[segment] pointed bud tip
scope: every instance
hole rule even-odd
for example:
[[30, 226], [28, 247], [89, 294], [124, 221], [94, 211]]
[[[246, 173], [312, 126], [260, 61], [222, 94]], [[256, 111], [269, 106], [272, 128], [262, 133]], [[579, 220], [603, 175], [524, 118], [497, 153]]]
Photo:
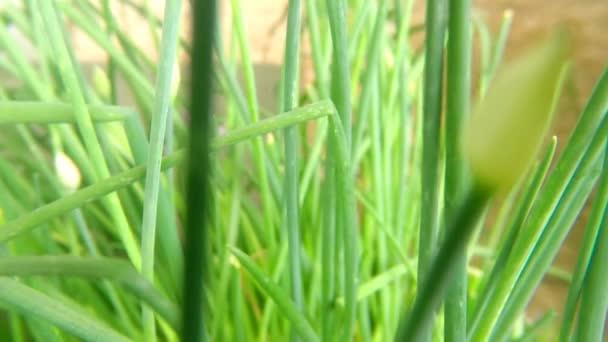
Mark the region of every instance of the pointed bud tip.
[[508, 63], [503, 66], [489, 87], [485, 95], [476, 106], [463, 133], [463, 143], [464, 153], [468, 158], [474, 175], [478, 182], [489, 188], [498, 189], [511, 188], [527, 170], [540, 148], [551, 122], [554, 102], [558, 93], [561, 74], [569, 53], [568, 32], [564, 27], [558, 27], [544, 39]]

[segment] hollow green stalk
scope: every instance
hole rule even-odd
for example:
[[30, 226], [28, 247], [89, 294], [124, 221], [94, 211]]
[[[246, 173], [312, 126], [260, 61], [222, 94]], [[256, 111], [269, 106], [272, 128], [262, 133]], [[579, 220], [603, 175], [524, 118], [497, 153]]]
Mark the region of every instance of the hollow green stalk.
[[[250, 122], [255, 122], [260, 119], [259, 110], [253, 65], [249, 52], [249, 47], [247, 43], [243, 23], [240, 0], [231, 0], [233, 20], [241, 55], [245, 85], [247, 104], [250, 117]], [[275, 249], [276, 244], [275, 231], [275, 218], [272, 212], [276, 212], [276, 204], [272, 199], [266, 162], [267, 158], [262, 136], [254, 141], [254, 159], [257, 175], [259, 179], [260, 188], [260, 192], [262, 199], [266, 233], [270, 249]]]
[[[445, 151], [445, 174], [444, 215], [446, 220], [453, 216], [456, 205], [467, 181], [466, 176], [465, 162], [461, 154], [460, 147], [462, 124], [470, 110], [471, 48], [470, 2], [466, 0], [456, 0], [450, 2], [449, 29], [447, 51], [447, 81]], [[447, 291], [445, 299], [444, 336], [446, 342], [466, 342], [467, 292], [467, 253], [465, 248], [461, 254], [457, 255], [456, 268], [453, 279]]]
[[336, 288], [335, 279], [337, 250], [336, 245], [337, 234], [336, 225], [336, 206], [335, 179], [336, 175], [334, 161], [332, 158], [326, 158], [325, 163], [325, 176], [323, 192], [323, 199], [322, 245], [321, 260], [322, 264], [321, 289], [321, 337], [324, 342], [332, 341], [334, 320], [336, 319], [333, 302]]
[[[355, 324], [356, 312], [356, 296], [358, 273], [358, 234], [354, 196], [352, 192], [353, 175], [350, 162], [351, 154], [352, 130], [349, 65], [345, 17], [346, 13], [345, 2], [341, 0], [326, 0], [333, 48], [331, 90], [331, 97], [335, 104], [338, 117], [330, 119], [330, 145], [329, 150], [332, 155], [343, 151], [345, 160], [340, 160], [335, 166], [336, 206], [338, 214], [336, 221], [337, 231], [342, 233], [342, 239], [344, 255], [344, 282], [345, 304], [345, 317], [341, 339], [347, 341], [351, 340]], [[334, 137], [338, 131], [343, 133], [343, 140]], [[338, 123], [341, 127], [335, 127]], [[335, 154], [332, 158], [338, 158]], [[347, 167], [341, 163], [347, 163]]]
[[[440, 187], [441, 183], [439, 178], [440, 170], [440, 131], [442, 95], [443, 52], [445, 32], [447, 23], [448, 2], [444, 0], [428, 0], [426, 10], [426, 30], [423, 98], [422, 121], [423, 137], [422, 142], [421, 187], [420, 227], [418, 253], [418, 279], [426, 279], [434, 256], [436, 252], [439, 226], [439, 215], [438, 211]], [[431, 337], [430, 325], [425, 325], [425, 337], [420, 341], [430, 341]]]
[[[154, 265], [157, 212], [161, 172], [161, 161], [167, 121], [169, 120], [171, 83], [176, 55], [180, 19], [181, 0], [170, 0], [165, 3], [165, 19], [163, 25], [159, 63], [159, 70], [156, 83], [150, 135], [150, 141], [148, 147], [145, 182], [143, 213], [141, 233], [142, 268], [142, 274], [150, 281], [154, 281]], [[156, 340], [156, 336], [153, 312], [145, 305], [143, 309], [144, 339], [152, 342]]]
[[372, 91], [377, 90], [378, 85], [377, 78], [380, 67], [379, 67], [382, 50], [384, 49], [384, 41], [383, 37], [386, 23], [387, 1], [385, 0], [380, 3], [379, 12], [374, 23], [371, 40], [371, 42], [366, 52], [367, 62], [362, 82], [363, 84], [358, 104], [357, 103], [356, 115], [357, 121], [354, 125], [353, 151], [354, 154], [358, 153], [359, 148], [366, 127], [370, 125], [367, 124], [374, 119], [369, 118], [369, 113], [376, 110], [370, 106], [370, 102]]
[[[284, 228], [287, 232], [291, 294], [295, 305], [298, 310], [303, 311], [303, 301], [301, 273], [299, 217], [298, 201], [297, 138], [295, 127], [288, 127], [284, 130], [285, 152], [285, 186], [283, 194], [286, 214], [284, 222]], [[291, 110], [297, 103], [297, 77], [299, 62], [300, 10], [300, 0], [290, 0], [288, 6], [287, 26], [283, 72], [283, 95], [281, 107], [281, 111]]]
[[327, 8], [331, 32], [333, 51], [332, 69], [333, 75], [332, 79], [331, 94], [343, 126], [346, 139], [346, 142], [349, 152], [351, 147], [351, 133], [352, 119], [350, 93], [349, 61], [347, 56], [348, 50], [346, 34], [346, 26], [345, 17], [346, 13], [345, 2], [341, 0], [335, 1], [327, 1]]
[[212, 95], [212, 79], [214, 71], [212, 56], [213, 41], [217, 15], [216, 1], [210, 0], [193, 2], [192, 43], [192, 53], [190, 101], [190, 131], [188, 155], [186, 204], [185, 237], [185, 258], [183, 288], [182, 319], [181, 337], [183, 341], [196, 342], [206, 340], [206, 325], [209, 321], [203, 312], [206, 300], [205, 282], [209, 280], [209, 251], [208, 232], [213, 201], [210, 185], [211, 161], [209, 155], [212, 127], [211, 123]]

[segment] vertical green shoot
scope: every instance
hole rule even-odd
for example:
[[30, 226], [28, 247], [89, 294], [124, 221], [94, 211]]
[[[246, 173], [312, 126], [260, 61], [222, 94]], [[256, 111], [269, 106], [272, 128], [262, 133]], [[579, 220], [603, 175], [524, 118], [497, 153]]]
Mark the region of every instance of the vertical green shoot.
[[331, 154], [336, 154], [342, 142], [348, 167], [338, 164], [335, 173], [337, 209], [339, 215], [336, 221], [337, 230], [342, 233], [344, 257], [345, 318], [341, 340], [346, 341], [351, 340], [356, 318], [356, 298], [358, 271], [358, 232], [356, 224], [354, 196], [351, 187], [342, 185], [348, 184], [352, 185], [352, 166], [350, 166], [352, 133], [351, 124], [350, 78], [345, 16], [346, 16], [345, 0], [326, 0], [333, 48], [331, 91], [331, 97], [336, 106], [339, 120], [331, 120], [334, 125], [338, 124], [342, 126], [330, 128], [330, 132], [339, 129], [344, 132], [344, 142], [334, 138], [329, 149]]
[[[298, 204], [297, 135], [296, 128], [292, 126], [284, 129], [285, 149], [285, 178], [284, 199], [286, 215], [284, 224], [288, 240], [289, 265], [291, 293], [296, 308], [303, 311], [303, 302], [300, 257], [300, 240]], [[297, 77], [299, 62], [300, 10], [300, 0], [290, 0], [288, 6], [287, 28], [285, 44], [283, 91], [283, 100], [281, 112], [289, 111], [296, 105], [297, 97]]]
[[[469, 114], [470, 85], [471, 73], [470, 69], [471, 51], [470, 0], [455, 0], [450, 3], [449, 30], [447, 50], [447, 78], [446, 119], [445, 148], [446, 152], [444, 207], [446, 220], [453, 216], [459, 198], [462, 194], [464, 185], [466, 181], [464, 161], [460, 151], [460, 135], [463, 120]], [[457, 257], [455, 274], [447, 292], [445, 302], [444, 335], [446, 342], [464, 342], [466, 338], [467, 294], [467, 254], [465, 249]]]
[[[161, 173], [161, 160], [163, 152], [163, 144], [165, 139], [166, 127], [169, 115], [171, 85], [173, 68], [176, 57], [177, 42], [179, 31], [181, 0], [171, 0], [166, 2], [165, 9], [165, 17], [162, 34], [158, 73], [155, 90], [153, 111], [147, 157], [141, 237], [142, 265], [142, 272], [145, 278], [152, 282], [154, 281], [154, 265], [157, 211]], [[145, 305], [143, 309], [144, 337], [146, 341], [156, 341], [156, 336], [153, 312]]]
[[[422, 119], [423, 132], [422, 141], [422, 154], [420, 230], [418, 253], [418, 274], [417, 278], [421, 280], [427, 277], [436, 249], [439, 225], [438, 208], [439, 204], [440, 168], [439, 164], [440, 158], [440, 131], [442, 95], [443, 52], [448, 6], [447, 0], [427, 0], [426, 5], [426, 30], [423, 98]], [[421, 341], [431, 341], [431, 331], [427, 329]]]
[[[255, 122], [259, 120], [259, 108], [252, 61], [250, 56], [243, 23], [240, 0], [231, 0], [231, 4], [233, 15], [233, 22], [236, 33], [239, 46], [243, 71], [248, 109], [250, 115], [249, 122]], [[253, 150], [254, 154], [254, 160], [260, 187], [260, 193], [262, 197], [262, 201], [266, 233], [270, 250], [274, 250], [276, 245], [275, 236], [274, 213], [276, 205], [272, 198], [272, 193], [269, 182], [266, 162], [267, 158], [262, 137], [256, 139]]]
[[333, 50], [332, 71], [332, 98], [336, 107], [345, 131], [347, 146], [350, 152], [351, 136], [351, 125], [352, 119], [350, 95], [350, 79], [348, 57], [348, 50], [346, 34], [346, 26], [345, 17], [346, 13], [345, 2], [341, 0], [327, 1], [328, 12], [331, 34]]
[[187, 177], [187, 206], [185, 230], [185, 253], [184, 288], [182, 310], [182, 328], [181, 335], [182, 341], [195, 342], [206, 340], [205, 336], [205, 319], [203, 307], [205, 301], [204, 280], [208, 279], [207, 274], [208, 243], [207, 236], [209, 212], [212, 206], [212, 200], [209, 176], [210, 172], [209, 140], [212, 133], [210, 113], [212, 106], [212, 81], [214, 69], [212, 59], [212, 45], [216, 23], [216, 2], [211, 0], [193, 2], [192, 53], [190, 105], [190, 116], [191, 114]]
[[321, 257], [322, 261], [321, 290], [321, 337], [324, 342], [331, 341], [333, 331], [334, 317], [333, 313], [334, 309], [335, 282], [336, 262], [337, 255], [336, 248], [336, 206], [335, 179], [336, 175], [334, 162], [332, 158], [326, 158], [325, 165], [325, 185], [322, 190], [324, 201], [323, 200], [322, 242], [322, 247]]

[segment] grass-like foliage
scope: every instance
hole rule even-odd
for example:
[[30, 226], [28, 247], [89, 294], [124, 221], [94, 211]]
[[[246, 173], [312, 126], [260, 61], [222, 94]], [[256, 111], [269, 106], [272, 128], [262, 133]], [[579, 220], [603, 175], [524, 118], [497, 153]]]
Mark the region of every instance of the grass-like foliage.
[[[568, 36], [559, 28], [510, 61], [502, 58], [514, 14], [507, 11], [496, 35], [474, 13], [468, 0], [427, 0], [425, 21], [417, 26], [410, 20], [414, 0], [289, 0], [283, 61], [275, 108], [261, 108], [240, 0], [226, 1], [220, 17], [214, 0], [167, 0], [163, 18], [157, 17], [144, 0], [25, 0], [3, 2], [0, 7], [0, 254], [0, 341], [287, 341], [490, 341], [521, 340], [600, 341], [604, 335], [608, 281], [608, 68], [600, 77], [567, 141], [546, 138], [563, 83], [568, 81]], [[593, 199], [575, 269], [563, 279], [570, 285], [561, 318], [550, 312], [532, 318], [525, 310], [588, 198]], [[158, 51], [158, 58], [150, 58], [112, 11], [118, 2], [140, 16]], [[72, 41], [72, 31], [87, 35], [106, 55], [92, 68], [80, 63]], [[301, 83], [302, 47], [309, 46], [314, 78], [310, 83]], [[179, 36], [183, 5], [192, 12], [192, 36]], [[479, 46], [480, 68], [472, 68], [473, 46]], [[422, 46], [413, 45], [413, 35], [425, 35]]]

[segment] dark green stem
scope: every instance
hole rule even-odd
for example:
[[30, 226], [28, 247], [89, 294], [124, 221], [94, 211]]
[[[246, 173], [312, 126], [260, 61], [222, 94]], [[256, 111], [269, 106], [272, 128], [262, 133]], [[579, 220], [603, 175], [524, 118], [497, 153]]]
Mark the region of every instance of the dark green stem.
[[[356, 314], [356, 300], [358, 269], [358, 233], [355, 214], [354, 196], [352, 192], [353, 179], [352, 168], [350, 164], [352, 134], [351, 123], [350, 78], [347, 40], [346, 35], [346, 8], [344, 0], [326, 0], [332, 39], [333, 52], [331, 88], [331, 97], [337, 109], [338, 118], [333, 118], [329, 129], [336, 134], [340, 130], [343, 134], [343, 138], [338, 139], [330, 138], [329, 150], [333, 152], [340, 151], [344, 158], [336, 167], [335, 184], [338, 216], [336, 222], [336, 228], [341, 233], [344, 255], [344, 282], [345, 314], [341, 341], [350, 341], [355, 324]], [[336, 127], [331, 127], [332, 123]]]
[[207, 272], [207, 234], [209, 213], [211, 206], [211, 191], [209, 181], [210, 166], [209, 145], [211, 130], [210, 118], [213, 69], [212, 56], [212, 43], [214, 34], [216, 15], [216, 2], [212, 0], [192, 1], [193, 11], [191, 83], [190, 113], [191, 119], [187, 174], [187, 210], [185, 224], [185, 257], [184, 288], [182, 312], [182, 328], [181, 335], [182, 341], [205, 341], [203, 304], [205, 295], [203, 283]]
[[[445, 146], [446, 154], [445, 160], [446, 164], [444, 205], [446, 218], [453, 217], [458, 199], [462, 192], [466, 174], [463, 160], [460, 150], [460, 135], [462, 124], [469, 111], [470, 85], [471, 34], [470, 27], [470, 5], [469, 0], [455, 0], [450, 3], [449, 32], [447, 51], [447, 63], [446, 136]], [[467, 294], [467, 254], [465, 248], [457, 256], [456, 266], [454, 278], [447, 291], [445, 303], [444, 333], [446, 342], [462, 342], [466, 340]]]
[[[438, 216], [439, 194], [440, 125], [441, 119], [443, 59], [443, 50], [447, 16], [448, 4], [446, 0], [427, 0], [426, 5], [426, 32], [422, 126], [422, 160], [420, 230], [418, 262], [418, 279], [425, 279], [430, 267], [436, 248], [439, 224]], [[426, 330], [424, 341], [430, 341], [431, 330]]]

